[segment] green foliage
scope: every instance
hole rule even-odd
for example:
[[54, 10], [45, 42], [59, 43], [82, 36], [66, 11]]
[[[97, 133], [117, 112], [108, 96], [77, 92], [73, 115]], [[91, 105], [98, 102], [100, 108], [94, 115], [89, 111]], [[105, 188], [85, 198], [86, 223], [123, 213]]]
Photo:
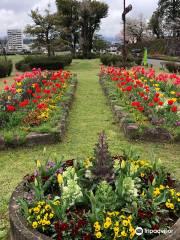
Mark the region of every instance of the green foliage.
[[26, 62], [23, 60], [21, 60], [15, 64], [16, 70], [20, 71], [21, 72], [25, 72], [30, 70], [30, 67], [28, 63], [24, 63]]
[[145, 47], [148, 49], [149, 54], [157, 54], [157, 53], [161, 54], [165, 54], [166, 52], [166, 45], [167, 43], [165, 39], [158, 39], [154, 40], [151, 40], [140, 42], [133, 44], [129, 44], [128, 47], [130, 49], [141, 49], [143, 51]]
[[117, 198], [117, 197], [111, 185], [105, 181], [102, 181], [98, 186], [95, 195], [96, 203], [96, 207], [101, 209], [101, 211], [112, 211], [116, 208]]
[[6, 77], [11, 75], [12, 70], [13, 66], [12, 61], [10, 60], [6, 61], [2, 59], [0, 59], [0, 78]]
[[[117, 55], [108, 53], [102, 55], [101, 54], [100, 59], [103, 65], [110, 66], [123, 67], [124, 67], [123, 59], [122, 56]], [[132, 67], [134, 64], [141, 65], [142, 59], [143, 58], [136, 58], [138, 57], [134, 58], [131, 54], [128, 54], [127, 60], [125, 65], [126, 65], [127, 68]]]
[[[71, 47], [72, 51], [74, 57], [76, 57], [75, 49], [78, 42], [81, 46], [82, 53], [82, 57], [78, 56], [77, 58], [91, 58], [91, 51], [93, 48], [93, 40], [95, 31], [99, 29], [100, 25], [101, 19], [107, 17], [108, 5], [105, 3], [97, 1], [83, 0], [85, 1], [69, 0], [68, 1], [62, 0], [56, 0], [56, 4], [58, 9], [58, 23], [63, 30], [62, 39]], [[81, 38], [81, 41], [78, 40]]]
[[157, 35], [155, 36], [159, 39], [161, 37], [163, 37], [163, 33], [162, 20], [160, 14], [161, 13], [157, 10], [156, 10], [151, 17], [150, 21], [149, 22], [149, 27], [154, 35]]
[[72, 57], [69, 53], [69, 55], [65, 54], [66, 55], [53, 56], [49, 57], [45, 56], [28, 56], [23, 60], [22, 60], [16, 64], [17, 70], [24, 71], [35, 68], [40, 68], [43, 70], [47, 69], [48, 70], [57, 70], [62, 69], [66, 66], [70, 65], [72, 61]]
[[109, 46], [109, 42], [108, 42], [100, 35], [95, 35], [93, 41], [93, 50], [97, 51], [98, 52], [101, 50], [106, 50]]
[[162, 18], [165, 22], [167, 30], [169, 30], [170, 34], [173, 32], [173, 36], [175, 37], [179, 37], [180, 35], [179, 27], [180, 23], [179, 17], [180, 15], [180, 1], [176, 0], [172, 1], [173, 0], [159, 0], [158, 5], [158, 10]]
[[179, 74], [180, 72], [180, 64], [172, 63], [166, 63], [165, 66], [170, 73], [174, 73]]
[[[97, 187], [95, 194], [94, 195], [93, 191], [87, 192], [87, 195], [89, 199], [91, 206], [92, 213], [90, 215], [91, 220], [94, 221], [97, 219], [103, 219], [104, 212], [109, 211], [111, 211], [115, 209], [117, 205], [117, 197], [115, 193], [112, 188], [112, 186], [105, 181], [102, 181]], [[113, 204], [110, 204], [111, 203]]]
[[110, 66], [115, 66], [120, 62], [122, 62], [122, 57], [120, 56], [108, 53], [106, 54], [104, 54], [100, 56], [100, 59], [103, 65]]
[[79, 2], [75, 0], [56, 0], [56, 3], [58, 11], [57, 20], [58, 18], [57, 24], [63, 29], [62, 38], [66, 44], [70, 46], [73, 56], [77, 55], [75, 54], [76, 44], [78, 43], [79, 39]]
[[93, 39], [95, 31], [99, 29], [100, 25], [101, 19], [107, 17], [108, 9], [108, 5], [105, 3], [101, 2], [94, 0], [96, 1], [84, 0], [86, 1], [82, 1], [80, 8], [80, 12], [79, 12], [81, 33], [80, 32], [81, 38], [81, 46], [83, 53], [84, 58], [90, 58], [91, 54], [91, 51], [93, 47]]
[[7, 239], [7, 232], [5, 224], [4, 225], [3, 221], [0, 221], [0, 240], [4, 240]]
[[58, 46], [56, 45], [61, 43], [60, 34], [60, 28], [59, 30], [56, 26], [57, 19], [56, 18], [56, 14], [52, 14], [50, 13], [50, 9], [49, 8], [45, 10], [45, 14], [43, 15], [40, 13], [38, 9], [34, 10], [31, 10], [31, 15], [30, 15], [34, 24], [35, 25], [28, 25], [25, 30], [26, 34], [29, 34], [34, 37], [34, 46], [37, 47], [44, 47], [47, 49], [48, 55], [50, 57], [56, 48]]

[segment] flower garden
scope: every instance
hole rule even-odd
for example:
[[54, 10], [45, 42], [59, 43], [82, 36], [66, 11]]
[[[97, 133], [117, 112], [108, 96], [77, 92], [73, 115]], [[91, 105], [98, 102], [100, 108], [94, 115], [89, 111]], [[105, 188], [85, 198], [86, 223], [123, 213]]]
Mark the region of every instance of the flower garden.
[[[163, 228], [173, 233], [167, 236], [167, 240], [178, 240], [180, 225], [179, 219], [180, 211], [180, 194], [179, 182], [175, 179], [178, 175], [179, 145], [175, 143], [167, 144], [161, 143], [161, 140], [179, 140], [179, 76], [164, 74], [156, 75], [153, 69], [147, 70], [141, 67], [133, 67], [130, 71], [112, 67], [101, 67], [100, 82], [115, 114], [121, 123], [125, 133], [133, 139], [146, 139], [143, 134], [149, 129], [163, 129], [164, 138], [157, 135], [155, 140], [159, 143], [149, 143], [145, 141], [133, 141], [134, 149], [131, 144], [118, 129], [119, 124], [113, 124], [114, 120], [101, 90], [98, 80], [99, 60], [74, 60], [71, 67], [56, 72], [37, 69], [17, 75], [11, 85], [4, 80], [3, 90], [0, 95], [0, 150], [0, 160], [1, 168], [0, 181], [3, 191], [1, 195], [0, 210], [0, 218], [10, 222], [10, 238], [14, 240], [27, 239], [88, 240], [103, 239], [107, 240], [116, 239], [128, 240], [133, 239], [152, 240], [163, 240], [164, 234], [158, 235]], [[71, 116], [67, 135], [61, 143], [57, 143], [64, 136], [67, 125], [67, 118], [69, 111]], [[77, 76], [71, 72], [76, 72], [78, 76], [78, 85], [75, 104], [70, 112], [70, 107], [74, 98], [77, 81]], [[155, 233], [144, 232], [143, 236], [138, 236], [137, 227], [153, 231]], [[100, 130], [99, 140], [93, 151], [94, 142]], [[9, 218], [7, 219], [7, 206], [9, 206]], [[8, 147], [16, 147], [22, 145], [22, 148], [13, 149]], [[41, 144], [47, 144], [43, 152], [42, 148]], [[36, 168], [34, 172], [33, 161], [36, 161]], [[1, 220], [0, 222], [0, 237], [1, 233]], [[9, 227], [7, 222], [6, 229]], [[167, 168], [163, 167], [167, 164]]]
[[76, 76], [73, 76], [70, 72], [61, 70], [57, 72], [43, 71], [34, 68], [32, 72], [27, 72], [21, 75], [16, 76], [12, 85], [8, 86], [6, 80], [4, 82], [4, 89], [0, 94], [0, 149], [11, 146], [14, 147], [25, 144], [30, 146], [34, 144], [55, 142], [59, 140], [63, 135], [65, 130], [65, 122], [69, 107], [73, 99], [76, 85]]
[[[22, 238], [23, 231], [19, 231], [15, 228], [19, 226], [17, 222], [13, 221], [14, 216], [22, 214], [28, 223], [28, 228], [34, 229], [32, 233], [39, 232], [39, 235], [32, 235], [39, 239], [81, 239], [85, 240], [92, 239], [122, 239], [126, 240], [135, 239], [139, 239], [135, 232], [138, 226], [155, 230], [169, 228], [179, 219], [180, 199], [180, 192], [176, 191], [177, 184], [170, 174], [165, 172], [161, 162], [157, 159], [151, 162], [147, 159], [141, 158], [139, 154], [131, 149], [125, 152], [121, 155], [113, 155], [109, 152], [105, 134], [102, 132], [99, 136], [99, 140], [94, 149], [94, 155], [86, 158], [67, 160], [62, 163], [62, 159], [57, 159], [47, 158], [44, 166], [41, 162], [41, 160], [37, 160], [34, 174], [25, 176], [20, 188], [21, 195], [17, 194], [12, 197], [10, 208], [10, 220], [14, 233], [18, 234], [16, 239], [32, 239], [32, 236]], [[153, 235], [144, 234], [142, 239], [152, 239]], [[17, 212], [17, 201], [22, 213]], [[19, 221], [19, 216], [15, 219]], [[178, 239], [174, 237], [168, 239]]]
[[129, 136], [130, 138], [139, 139], [154, 140], [159, 141], [163, 140], [170, 141], [180, 141], [180, 109], [179, 105], [180, 99], [180, 79], [179, 75], [163, 73], [156, 75], [154, 68], [146, 69], [140, 66], [136, 66], [128, 70], [112, 67], [106, 67], [102, 66], [100, 74], [100, 82], [102, 85], [104, 90], [110, 101], [110, 103], [123, 126], [126, 133], [130, 132]]

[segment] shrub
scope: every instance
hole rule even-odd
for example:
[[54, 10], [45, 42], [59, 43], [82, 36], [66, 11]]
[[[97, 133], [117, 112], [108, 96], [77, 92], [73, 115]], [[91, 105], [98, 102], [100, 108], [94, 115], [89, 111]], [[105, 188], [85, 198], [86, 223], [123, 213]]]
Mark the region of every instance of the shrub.
[[[111, 66], [120, 67], [118, 68], [124, 67], [122, 56], [111, 54], [108, 53], [108, 54], [101, 55], [100, 59], [101, 59], [102, 64], [107, 66]], [[134, 58], [130, 53], [127, 58], [126, 66], [127, 68], [131, 67], [136, 63], [137, 65], [141, 65], [138, 63], [141, 63], [142, 59], [141, 60], [138, 58]]]
[[66, 66], [71, 64], [72, 60], [72, 56], [70, 55], [61, 55], [57, 56], [53, 56], [51, 57], [43, 56], [29, 56], [25, 57], [25, 59], [17, 63], [16, 66], [17, 70], [22, 71], [26, 71], [35, 68], [40, 68], [43, 70], [47, 69], [48, 70], [57, 70], [62, 69]]
[[[100, 54], [98, 53], [91, 53], [91, 55], [89, 59], [95, 59], [100, 57]], [[77, 56], [74, 56], [74, 59], [84, 59], [84, 57], [82, 53], [80, 52], [75, 55]]]
[[25, 63], [25, 61], [23, 60], [20, 61], [15, 64], [15, 66], [17, 70], [23, 72], [31, 70], [30, 69], [30, 68], [29, 64]]
[[122, 62], [122, 57], [120, 56], [108, 53], [106, 54], [104, 54], [100, 56], [100, 59], [103, 65], [109, 66], [113, 66], [117, 65], [118, 62]]
[[1, 59], [0, 62], [0, 78], [7, 77], [5, 76], [10, 76], [12, 71], [13, 65], [11, 60], [6, 61]]
[[179, 65], [175, 63], [169, 63], [165, 64], [165, 66], [170, 73], [180, 73], [180, 65]]
[[135, 57], [134, 62], [135, 60], [136, 65], [138, 65], [138, 66], [142, 64], [142, 58], [140, 57]]

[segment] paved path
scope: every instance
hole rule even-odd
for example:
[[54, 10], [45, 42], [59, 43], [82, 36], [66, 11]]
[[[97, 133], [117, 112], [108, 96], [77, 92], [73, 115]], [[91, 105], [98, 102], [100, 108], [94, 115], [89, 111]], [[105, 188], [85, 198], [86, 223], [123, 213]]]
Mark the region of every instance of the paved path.
[[[160, 63], [163, 62], [169, 62], [169, 61], [154, 59], [148, 59], [148, 64], [152, 64], [153, 66], [153, 67], [157, 68], [161, 68], [162, 67]], [[180, 64], [179, 62], [172, 62], [175, 63]]]

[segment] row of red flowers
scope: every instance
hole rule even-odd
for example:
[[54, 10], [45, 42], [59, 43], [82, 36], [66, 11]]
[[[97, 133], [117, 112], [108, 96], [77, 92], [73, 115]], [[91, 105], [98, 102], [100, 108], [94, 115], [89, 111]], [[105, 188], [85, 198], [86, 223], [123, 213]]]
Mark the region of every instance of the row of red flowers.
[[101, 70], [101, 74], [105, 76], [107, 79], [111, 79], [111, 81], [116, 82], [118, 88], [120, 92], [130, 100], [130, 105], [139, 111], [144, 113], [154, 119], [163, 120], [162, 122], [171, 125], [177, 125], [179, 121], [179, 112], [180, 90], [179, 88], [180, 84], [180, 79], [177, 75], [173, 74], [160, 74], [156, 76], [154, 69], [145, 70], [145, 68], [141, 67], [133, 67], [132, 69], [128, 70], [112, 67], [106, 67], [102, 66]]
[[[71, 77], [71, 73], [67, 71], [59, 70], [61, 71], [55, 72], [41, 71], [41, 69], [33, 69], [32, 72], [27, 72], [21, 75], [17, 75], [14, 80], [13, 84], [9, 86], [6, 80], [4, 80], [4, 88], [0, 94], [0, 109], [1, 113], [5, 119], [10, 119], [13, 114], [17, 114], [22, 113], [22, 117], [25, 118], [30, 114], [36, 113], [39, 118], [46, 120], [50, 115], [50, 111], [54, 108], [56, 108], [58, 103], [63, 96], [64, 91], [68, 85], [68, 82]], [[6, 122], [2, 123], [5, 124]]]

